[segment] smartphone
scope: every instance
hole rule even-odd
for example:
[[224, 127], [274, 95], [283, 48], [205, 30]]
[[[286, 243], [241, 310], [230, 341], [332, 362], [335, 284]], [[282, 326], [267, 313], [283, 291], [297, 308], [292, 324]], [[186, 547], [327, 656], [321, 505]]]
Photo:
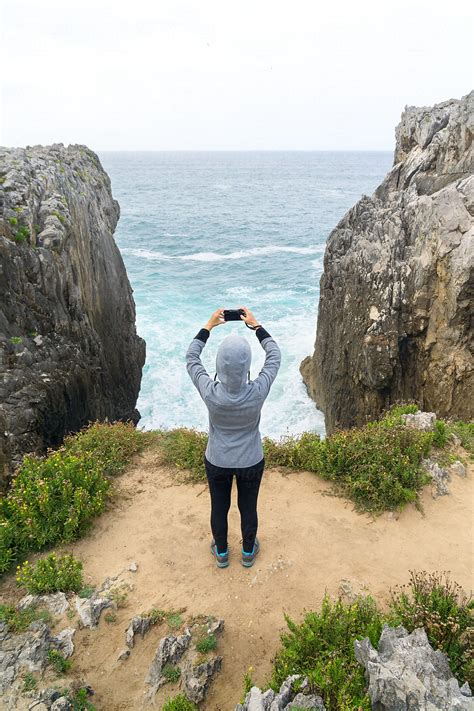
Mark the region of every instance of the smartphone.
[[239, 317], [242, 315], [246, 315], [243, 309], [224, 309], [224, 321], [239, 321], [243, 320]]

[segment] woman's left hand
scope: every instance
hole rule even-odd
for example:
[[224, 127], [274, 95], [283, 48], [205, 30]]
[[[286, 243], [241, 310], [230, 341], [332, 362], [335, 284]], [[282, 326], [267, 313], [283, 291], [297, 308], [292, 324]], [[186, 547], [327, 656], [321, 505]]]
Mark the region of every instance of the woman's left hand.
[[223, 308], [218, 308], [212, 315], [208, 321], [205, 327], [210, 330], [214, 327], [225, 323], [223, 314], [224, 310]]

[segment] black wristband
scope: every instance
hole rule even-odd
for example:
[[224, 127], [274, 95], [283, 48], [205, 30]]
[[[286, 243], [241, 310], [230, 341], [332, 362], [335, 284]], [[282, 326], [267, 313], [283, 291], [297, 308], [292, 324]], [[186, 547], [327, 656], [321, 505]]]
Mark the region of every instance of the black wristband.
[[206, 343], [208, 338], [209, 338], [210, 332], [209, 330], [205, 328], [201, 328], [194, 338], [200, 340], [205, 343]]
[[261, 343], [265, 338], [267, 338], [271, 337], [269, 333], [262, 327], [264, 326], [258, 325], [255, 331], [258, 339]]

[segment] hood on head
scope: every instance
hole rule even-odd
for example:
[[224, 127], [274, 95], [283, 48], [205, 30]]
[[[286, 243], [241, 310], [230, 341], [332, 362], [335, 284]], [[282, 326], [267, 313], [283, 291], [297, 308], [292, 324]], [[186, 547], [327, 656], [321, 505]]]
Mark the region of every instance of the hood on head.
[[231, 393], [238, 393], [244, 386], [247, 381], [247, 377], [251, 362], [251, 349], [247, 340], [241, 336], [234, 334], [230, 334], [221, 343], [218, 348], [216, 359], [216, 369], [218, 378], [225, 390]]

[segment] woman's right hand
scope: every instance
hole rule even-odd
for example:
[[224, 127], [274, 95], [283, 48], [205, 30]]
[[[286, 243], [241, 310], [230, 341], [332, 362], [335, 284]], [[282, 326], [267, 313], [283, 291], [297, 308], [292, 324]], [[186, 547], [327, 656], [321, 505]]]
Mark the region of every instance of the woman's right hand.
[[242, 306], [237, 307], [243, 310], [245, 315], [241, 315], [240, 318], [250, 326], [253, 327], [260, 325], [251, 310], [246, 307]]

